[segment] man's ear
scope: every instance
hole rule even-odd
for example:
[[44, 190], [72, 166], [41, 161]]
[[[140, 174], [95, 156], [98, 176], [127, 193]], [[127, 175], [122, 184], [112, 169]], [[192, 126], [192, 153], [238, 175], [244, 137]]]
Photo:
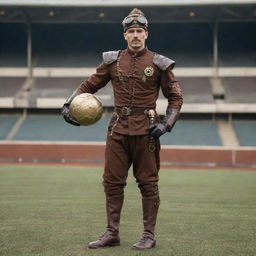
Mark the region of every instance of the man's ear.
[[123, 33], [124, 39], [127, 40], [126, 35], [126, 33]]
[[146, 34], [145, 40], [146, 39], [148, 38], [148, 31], [145, 32]]

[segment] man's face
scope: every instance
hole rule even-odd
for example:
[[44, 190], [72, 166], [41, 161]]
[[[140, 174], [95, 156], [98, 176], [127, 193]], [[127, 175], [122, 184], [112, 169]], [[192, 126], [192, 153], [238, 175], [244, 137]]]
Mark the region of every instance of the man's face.
[[134, 27], [136, 28], [130, 28], [124, 33], [124, 37], [127, 42], [129, 48], [134, 51], [136, 52], [142, 50], [145, 46], [145, 40], [146, 40], [148, 36], [148, 32], [146, 31], [142, 28], [137, 27], [139, 28]]

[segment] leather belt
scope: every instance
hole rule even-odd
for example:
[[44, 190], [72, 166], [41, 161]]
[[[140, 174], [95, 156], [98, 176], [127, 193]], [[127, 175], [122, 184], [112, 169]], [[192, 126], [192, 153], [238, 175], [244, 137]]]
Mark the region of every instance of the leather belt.
[[148, 109], [141, 108], [135, 107], [115, 107], [115, 111], [116, 113], [124, 116], [137, 115], [147, 114], [148, 113]]

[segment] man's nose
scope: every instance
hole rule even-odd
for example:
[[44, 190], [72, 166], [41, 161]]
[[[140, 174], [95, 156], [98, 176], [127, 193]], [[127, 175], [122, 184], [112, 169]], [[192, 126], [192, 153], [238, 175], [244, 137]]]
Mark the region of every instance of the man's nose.
[[134, 32], [134, 37], [137, 37], [138, 35], [138, 34], [135, 30]]

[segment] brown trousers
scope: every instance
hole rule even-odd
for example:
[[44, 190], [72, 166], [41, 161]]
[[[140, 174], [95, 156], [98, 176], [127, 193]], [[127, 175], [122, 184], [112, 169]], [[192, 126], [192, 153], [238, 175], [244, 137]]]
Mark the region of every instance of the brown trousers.
[[158, 189], [158, 181], [159, 179], [158, 174], [160, 166], [160, 159], [159, 155], [160, 149], [160, 143], [158, 139], [156, 142], [156, 149], [153, 153], [149, 151], [149, 135], [144, 135], [132, 136], [115, 133], [113, 133], [112, 136], [108, 135], [107, 139], [105, 155], [105, 167], [103, 177], [103, 183], [106, 195], [109, 196], [117, 196], [123, 195], [129, 168], [133, 165], [133, 173], [143, 198], [147, 198], [158, 197], [159, 194]]

